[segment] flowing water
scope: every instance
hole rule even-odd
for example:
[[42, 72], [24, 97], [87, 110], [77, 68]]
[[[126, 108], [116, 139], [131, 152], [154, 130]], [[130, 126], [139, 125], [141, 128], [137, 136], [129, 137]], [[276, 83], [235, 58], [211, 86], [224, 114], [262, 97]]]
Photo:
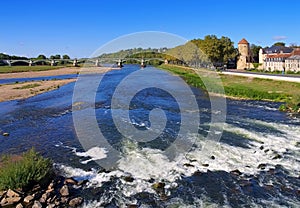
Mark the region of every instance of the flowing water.
[[[105, 171], [96, 163], [97, 159], [105, 158], [108, 154], [105, 149], [97, 146], [85, 151], [78, 140], [74, 126], [72, 114], [82, 111], [81, 107], [75, 113], [72, 107], [72, 100], [74, 83], [66, 85], [56, 90], [42, 94], [23, 100], [4, 102], [0, 103], [0, 133], [9, 131], [10, 137], [0, 136], [0, 153], [20, 153], [34, 146], [40, 152], [45, 156], [52, 158], [57, 169], [67, 177], [73, 177], [78, 180], [89, 179], [87, 185], [81, 192], [85, 198], [84, 207], [125, 207], [132, 204], [144, 207], [300, 207], [300, 122], [298, 118], [278, 111], [279, 103], [256, 101], [227, 100], [227, 117], [225, 123], [210, 123], [212, 115], [220, 113], [211, 110], [211, 106], [206, 94], [197, 89], [191, 88], [199, 104], [199, 109], [200, 117], [199, 136], [192, 134], [181, 135], [187, 140], [193, 140], [193, 147], [184, 154], [179, 154], [171, 159], [163, 152], [174, 140], [179, 131], [181, 118], [179, 106], [171, 95], [156, 88], [151, 88], [141, 91], [131, 100], [129, 113], [131, 125], [141, 131], [150, 129], [149, 114], [151, 109], [159, 107], [165, 111], [167, 121], [164, 133], [152, 142], [141, 142], [126, 138], [119, 133], [113, 122], [111, 111], [111, 98], [118, 84], [131, 73], [140, 70], [137, 66], [128, 65], [121, 70], [112, 71], [104, 75], [97, 91], [94, 105], [83, 107], [94, 109], [98, 124], [103, 134], [110, 144], [122, 154], [115, 167]], [[211, 132], [210, 125], [215, 126], [213, 134], [221, 134], [220, 142], [215, 142], [214, 149], [204, 154], [201, 147], [205, 146], [205, 139], [201, 139]], [[164, 72], [164, 76], [160, 76], [161, 81], [169, 83], [173, 76]], [[165, 186], [156, 189], [152, 187], [159, 182]], [[93, 75], [85, 75], [89, 78], [93, 80]]]

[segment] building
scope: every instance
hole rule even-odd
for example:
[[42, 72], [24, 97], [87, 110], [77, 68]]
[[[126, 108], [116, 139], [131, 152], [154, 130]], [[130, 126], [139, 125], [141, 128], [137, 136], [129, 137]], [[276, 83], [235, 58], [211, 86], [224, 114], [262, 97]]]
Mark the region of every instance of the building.
[[285, 67], [286, 71], [299, 72], [300, 72], [300, 49], [298, 48], [299, 49], [295, 49], [292, 53], [292, 55], [285, 60]]
[[262, 67], [259, 69], [263, 69], [269, 71], [285, 71], [285, 60], [290, 57], [292, 52], [293, 52], [293, 48], [282, 46], [273, 46], [271, 47], [267, 47], [263, 49], [260, 49], [259, 54], [259, 62]]
[[238, 45], [239, 57], [237, 63], [237, 69], [246, 69], [250, 68], [252, 58], [250, 49], [249, 42], [244, 38], [240, 41], [239, 41]]

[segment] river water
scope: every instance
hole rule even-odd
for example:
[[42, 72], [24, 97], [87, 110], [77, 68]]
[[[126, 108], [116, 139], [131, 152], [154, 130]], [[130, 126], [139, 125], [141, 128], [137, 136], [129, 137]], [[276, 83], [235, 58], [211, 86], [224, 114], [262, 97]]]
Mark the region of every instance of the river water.
[[[213, 125], [221, 131], [214, 130], [214, 134], [221, 134], [220, 142], [215, 142], [215, 148], [207, 154], [203, 154], [201, 148], [206, 141], [190, 133], [183, 136], [187, 140], [197, 137], [191, 149], [185, 154], [178, 155], [170, 160], [163, 151], [172, 143], [180, 128], [180, 110], [176, 100], [169, 94], [156, 88], [149, 88], [138, 93], [132, 100], [130, 104], [130, 122], [137, 130], [147, 130], [152, 126], [149, 122], [149, 113], [155, 106], [164, 110], [168, 121], [163, 133], [153, 142], [139, 142], [126, 138], [119, 133], [112, 120], [111, 98], [117, 85], [130, 74], [139, 70], [137, 66], [128, 65], [120, 70], [115, 70], [103, 75], [101, 83], [96, 92], [95, 104], [86, 108], [93, 108], [100, 129], [110, 144], [122, 154], [114, 167], [108, 170], [103, 170], [95, 161], [100, 157], [106, 157], [105, 149], [97, 147], [85, 151], [78, 139], [74, 125], [72, 114], [81, 112], [85, 108], [80, 108], [75, 113], [72, 107], [72, 99], [75, 82], [61, 87], [57, 90], [38, 95], [27, 99], [0, 103], [0, 133], [9, 131], [10, 137], [0, 136], [0, 152], [17, 154], [26, 150], [33, 146], [46, 157], [50, 157], [59, 171], [66, 176], [80, 180], [85, 179], [90, 180], [81, 192], [85, 199], [84, 207], [126, 207], [130, 205], [137, 205], [141, 207], [300, 207], [300, 119], [277, 110], [280, 103], [257, 101], [246, 101], [227, 99], [227, 115], [225, 123], [210, 123], [212, 115], [219, 112], [212, 111], [210, 103], [205, 93], [195, 88], [191, 89], [198, 102], [199, 109], [200, 117], [199, 135], [205, 137], [210, 131], [209, 125]], [[164, 71], [160, 81], [170, 82], [173, 76]], [[159, 182], [165, 185], [157, 190], [152, 187]], [[93, 75], [85, 75], [89, 78], [93, 81]], [[139, 83], [139, 76], [135, 81]]]

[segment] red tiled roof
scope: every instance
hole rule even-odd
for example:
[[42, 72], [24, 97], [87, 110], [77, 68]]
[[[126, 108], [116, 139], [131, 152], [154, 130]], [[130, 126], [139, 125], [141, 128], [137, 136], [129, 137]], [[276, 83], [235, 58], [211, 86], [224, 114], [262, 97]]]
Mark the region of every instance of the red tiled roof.
[[244, 38], [241, 40], [240, 40], [238, 44], [249, 44], [249, 42]]
[[285, 54], [280, 53], [278, 54], [272, 54], [266, 55], [266, 58], [287, 58], [291, 56], [292, 54], [291, 53]]

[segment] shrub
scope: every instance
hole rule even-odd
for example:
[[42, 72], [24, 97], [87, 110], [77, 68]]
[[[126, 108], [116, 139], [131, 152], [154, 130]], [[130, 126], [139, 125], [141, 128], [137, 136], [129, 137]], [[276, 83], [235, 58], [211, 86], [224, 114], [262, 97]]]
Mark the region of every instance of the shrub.
[[53, 172], [52, 167], [52, 163], [50, 159], [45, 159], [33, 149], [32, 149], [22, 154], [20, 158], [16, 160], [13, 156], [6, 155], [2, 157], [0, 173], [0, 190], [4, 190], [9, 188], [14, 189], [26, 189], [32, 187], [36, 184], [42, 185], [50, 180]]

